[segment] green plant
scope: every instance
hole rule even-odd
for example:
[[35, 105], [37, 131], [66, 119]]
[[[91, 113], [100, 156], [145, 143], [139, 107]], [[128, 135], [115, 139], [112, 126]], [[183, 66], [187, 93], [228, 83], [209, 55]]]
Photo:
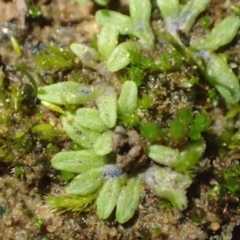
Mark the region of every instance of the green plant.
[[220, 171], [216, 177], [217, 181], [217, 184], [212, 187], [208, 194], [211, 199], [217, 198], [219, 202], [226, 201], [230, 201], [231, 203], [231, 199], [235, 199], [238, 198], [240, 191], [239, 182], [240, 184], [240, 167], [239, 163], [233, 163], [232, 166], [225, 167]]
[[[239, 17], [231, 16], [225, 19], [217, 26], [211, 32], [206, 38], [193, 41], [187, 41], [184, 36], [188, 34], [200, 13], [206, 9], [209, 1], [191, 0], [181, 7], [178, 0], [163, 1], [159, 0], [157, 2], [167, 28], [156, 32], [157, 36], [163, 39], [176, 49], [169, 53], [165, 50], [160, 58], [161, 62], [155, 62], [151, 56], [153, 50], [155, 46], [155, 37], [150, 25], [151, 4], [149, 0], [140, 1], [130, 0], [130, 16], [107, 10], [99, 10], [96, 14], [96, 20], [102, 27], [95, 44], [91, 47], [85, 44], [74, 43], [69, 47], [80, 59], [82, 64], [104, 75], [122, 70], [119, 74], [109, 74], [123, 81], [120, 94], [112, 87], [105, 83], [89, 85], [72, 81], [57, 83], [38, 89], [38, 97], [47, 108], [60, 114], [62, 127], [65, 132], [76, 145], [74, 149], [60, 152], [53, 156], [51, 163], [54, 168], [61, 171], [61, 178], [70, 182], [66, 188], [66, 195], [60, 197], [50, 196], [46, 202], [54, 209], [80, 211], [84, 211], [91, 202], [95, 201], [97, 215], [102, 219], [106, 219], [115, 211], [116, 220], [120, 223], [124, 223], [133, 217], [139, 203], [143, 184], [147, 185], [156, 195], [169, 200], [172, 205], [183, 211], [187, 206], [186, 190], [192, 182], [193, 176], [193, 170], [203, 155], [206, 145], [202, 132], [207, 131], [210, 125], [210, 119], [207, 112], [185, 107], [175, 112], [173, 119], [167, 121], [168, 127], [161, 128], [158, 117], [146, 117], [143, 111], [148, 111], [157, 100], [158, 94], [149, 96], [142, 90], [148, 83], [144, 85], [143, 80], [149, 72], [158, 74], [163, 73], [167, 75], [171, 68], [173, 59], [178, 67], [184, 62], [192, 66], [197, 66], [198, 70], [219, 92], [228, 104], [233, 104], [239, 101], [239, 84], [235, 75], [221, 56], [213, 52], [232, 41], [235, 36], [240, 25]], [[194, 71], [189, 73], [190, 80], [178, 84], [178, 87], [191, 89], [198, 81]], [[216, 92], [211, 90], [208, 93], [214, 104], [218, 103]], [[64, 56], [62, 63], [68, 63]], [[233, 184], [227, 187], [233, 191]], [[224, 33], [229, 27], [229, 34]]]
[[40, 70], [49, 70], [54, 72], [59, 70], [66, 69], [70, 69], [74, 67], [74, 54], [69, 50], [67, 50], [57, 46], [46, 46], [48, 47], [44, 47], [42, 51], [35, 54], [34, 59], [37, 65]]
[[[79, 57], [84, 65], [100, 72], [104, 65], [111, 72], [117, 72], [136, 60], [136, 55], [140, 56], [140, 52], [147, 50], [152, 50], [154, 46], [154, 36], [149, 22], [151, 11], [151, 5], [149, 0], [144, 0], [140, 2], [136, 0], [132, 0], [130, 3], [130, 17], [110, 10], [99, 10], [95, 15], [97, 22], [103, 26], [97, 40], [97, 50], [84, 44], [74, 43], [70, 45], [71, 50]], [[134, 38], [118, 44], [119, 35], [125, 35], [134, 36]], [[136, 42], [135, 37], [140, 40]]]
[[239, 164], [235, 164], [231, 169], [225, 169], [222, 173], [221, 179], [222, 185], [222, 187], [226, 189], [229, 193], [233, 195], [237, 195], [240, 191], [239, 183], [240, 181], [240, 166]]
[[233, 104], [238, 102], [240, 94], [239, 85], [239, 81], [231, 69], [220, 55], [212, 53], [221, 47], [231, 42], [236, 35], [240, 25], [240, 19], [235, 16], [230, 16], [221, 21], [206, 37], [198, 40], [185, 43], [181, 38], [181, 34], [188, 34], [196, 20], [199, 14], [205, 10], [210, 0], [200, 1], [202, 0], [196, 0], [188, 1], [188, 3], [181, 7], [178, 0], [172, 0], [170, 3], [162, 0], [158, 0], [157, 3], [165, 22], [167, 31], [162, 33], [169, 42], [189, 61], [197, 65], [199, 69], [208, 81], [211, 84], [218, 90], [227, 103]]
[[43, 225], [43, 220], [39, 218], [35, 218], [34, 221], [34, 225], [35, 223], [36, 228], [40, 229]]
[[89, 194], [89, 195], [85, 197], [81, 196], [72, 196], [68, 197], [64, 196], [60, 197], [59, 195], [58, 197], [51, 195], [47, 196], [45, 200], [48, 205], [51, 209], [61, 211], [59, 212], [64, 212], [67, 210], [76, 211], [83, 212], [81, 211], [86, 211], [89, 204], [96, 198], [96, 194]]
[[39, 6], [32, 4], [29, 6], [29, 14], [31, 18], [39, 18], [37, 17], [41, 16], [42, 12], [41, 14], [41, 10]]
[[[166, 30], [162, 29], [158, 35], [168, 41], [177, 50], [182, 54], [189, 63], [197, 65], [199, 70], [209, 83], [213, 85], [228, 103], [233, 104], [239, 101], [239, 83], [236, 77], [225, 61], [219, 54], [212, 53], [221, 47], [231, 42], [236, 35], [240, 25], [240, 21], [238, 17], [234, 16], [230, 16], [225, 19], [217, 26], [204, 38], [192, 41], [185, 41], [182, 36], [188, 35], [199, 14], [205, 10], [210, 0], [199, 1], [201, 0], [192, 0], [181, 7], [178, 0], [173, 0], [169, 2], [158, 0], [157, 4], [163, 16], [166, 26]], [[70, 46], [72, 50], [81, 60], [83, 64], [104, 74], [103, 65], [110, 71], [115, 72], [120, 70], [131, 64], [135, 64], [136, 55], [141, 55], [142, 52], [148, 52], [154, 49], [154, 36], [149, 23], [151, 7], [150, 0], [141, 1], [140, 5], [138, 1], [131, 0], [129, 5], [130, 9], [130, 17], [110, 10], [99, 10], [96, 14], [96, 19], [103, 27], [98, 37], [97, 44], [97, 50], [86, 45], [74, 43]], [[137, 42], [134, 38], [118, 44], [118, 34], [132, 36], [139, 39]]]
[[[109, 0], [93, 0], [98, 4], [104, 6], [108, 4]], [[77, 0], [77, 2], [83, 4], [89, 2], [89, 0]]]
[[[135, 130], [127, 130], [123, 127], [117, 124], [125, 114], [130, 115], [135, 113], [138, 107], [137, 103], [138, 91], [135, 81], [127, 81], [123, 84], [121, 93], [119, 97], [113, 88], [106, 86], [96, 91], [93, 87], [89, 92], [90, 86], [72, 82], [65, 82], [54, 84], [41, 88], [38, 93], [38, 97], [42, 100], [67, 107], [69, 105], [74, 105], [77, 107], [72, 111], [65, 110], [61, 117], [63, 128], [71, 139], [80, 145], [80, 150], [59, 152], [51, 160], [52, 166], [56, 169], [66, 172], [71, 172], [77, 174], [70, 182], [66, 189], [68, 197], [64, 199], [65, 204], [60, 207], [54, 203], [58, 201], [55, 197], [50, 202], [52, 207], [70, 210], [74, 200], [74, 206], [78, 203], [75, 196], [79, 196], [79, 202], [83, 198], [89, 199], [88, 196], [94, 195], [96, 199], [97, 213], [99, 217], [104, 219], [108, 218], [116, 206], [116, 218], [118, 222], [123, 223], [129, 220], [134, 214], [138, 206], [143, 182], [145, 182], [157, 195], [168, 199], [175, 206], [181, 210], [185, 209], [187, 205], [187, 199], [185, 195], [185, 190], [191, 183], [190, 171], [200, 158], [205, 149], [205, 144], [203, 140], [188, 144], [179, 150], [160, 145], [147, 146]], [[149, 161], [146, 155], [156, 163], [149, 165]], [[79, 104], [87, 105], [79, 108]], [[95, 107], [87, 107], [89, 104]], [[176, 183], [178, 187], [176, 190]]]
[[170, 124], [169, 133], [171, 137], [174, 141], [180, 141], [184, 139], [188, 136], [190, 139], [194, 140], [198, 140], [202, 139], [201, 133], [209, 128], [210, 124], [210, 119], [208, 115], [205, 111], [200, 112], [193, 115], [189, 108], [183, 108], [177, 113], [176, 117], [172, 120]]

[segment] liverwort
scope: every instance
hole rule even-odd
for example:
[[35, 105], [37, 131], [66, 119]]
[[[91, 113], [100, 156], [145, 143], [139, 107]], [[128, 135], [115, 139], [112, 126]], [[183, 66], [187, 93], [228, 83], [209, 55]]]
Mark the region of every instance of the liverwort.
[[192, 182], [191, 178], [189, 176], [175, 172], [168, 168], [159, 167], [155, 165], [154, 165], [148, 169], [145, 173], [145, 181], [148, 186], [159, 196], [167, 199], [176, 207], [180, 210], [182, 210], [186, 209], [187, 205], [187, 199], [185, 191], [189, 187]]

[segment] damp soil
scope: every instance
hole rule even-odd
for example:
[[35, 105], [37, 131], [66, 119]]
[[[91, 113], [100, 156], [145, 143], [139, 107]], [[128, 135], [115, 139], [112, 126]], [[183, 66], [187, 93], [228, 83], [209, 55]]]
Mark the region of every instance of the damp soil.
[[[223, 168], [230, 167], [240, 160], [240, 153], [237, 147], [222, 156], [215, 145], [211, 144], [211, 140], [207, 139], [208, 147], [199, 167], [196, 171], [196, 177], [193, 183], [187, 191], [188, 201], [188, 207], [183, 213], [170, 206], [168, 202], [157, 197], [146, 187], [142, 192], [138, 210], [132, 219], [123, 225], [116, 222], [113, 216], [106, 220], [99, 219], [96, 215], [96, 209], [91, 204], [85, 213], [70, 212], [60, 213], [52, 210], [45, 204], [45, 197], [49, 194], [57, 195], [63, 193], [66, 181], [60, 179], [58, 172], [51, 168], [50, 161], [52, 155], [63, 149], [69, 149], [72, 143], [66, 136], [55, 138], [40, 138], [32, 131], [32, 127], [40, 121], [52, 124], [56, 129], [60, 129], [58, 115], [47, 110], [34, 99], [30, 97], [19, 110], [14, 111], [7, 126], [0, 125], [1, 150], [0, 159], [0, 239], [9, 240], [46, 240], [50, 239], [65, 240], [108, 240], [150, 239], [189, 240], [235, 240], [240, 239], [240, 208], [238, 196], [221, 200], [217, 197], [209, 198], [209, 192], [219, 180], [218, 176]], [[45, 46], [56, 45], [66, 48], [73, 42], [79, 42], [88, 43], [99, 32], [99, 27], [94, 18], [94, 14], [100, 7], [95, 5], [91, 2], [81, 6], [74, 0], [48, 0], [30, 1], [18, 0], [14, 1], [0, 0], [0, 43], [1, 64], [6, 82], [12, 88], [7, 91], [20, 88], [24, 83], [29, 82], [27, 77], [16, 69], [15, 62], [23, 63], [31, 72], [37, 65], [31, 60], [35, 53], [41, 51]], [[195, 89], [199, 92], [197, 100], [192, 97], [189, 90], [180, 90], [177, 85], [188, 76], [187, 73], [192, 70], [190, 66], [185, 66], [168, 75], [172, 80], [170, 84], [164, 84], [167, 76], [147, 76], [149, 83], [144, 91], [149, 94], [157, 89], [161, 92], [160, 99], [155, 102], [155, 110], [150, 111], [145, 115], [150, 118], [159, 111], [163, 112], [165, 117], [171, 116], [184, 106], [191, 106], [195, 104], [194, 109], [205, 109], [210, 114], [212, 121], [211, 136], [219, 136], [225, 130], [227, 123], [225, 116], [227, 109], [223, 103], [213, 108], [201, 94], [210, 86], [206, 84], [201, 84]], [[234, 5], [240, 7], [239, 1], [227, 1], [213, 0], [207, 10], [200, 16], [200, 20], [207, 16], [211, 21], [210, 25], [213, 25], [232, 13], [229, 6]], [[239, 35], [228, 48], [234, 71], [239, 71], [240, 45]], [[81, 75], [87, 76], [90, 82], [95, 81], [99, 82], [103, 81], [101, 76], [88, 69], [81, 67], [79, 71]], [[120, 12], [127, 13], [127, 1], [112, 1], [109, 7]], [[15, 37], [20, 43], [23, 55], [19, 58], [11, 47], [10, 36]], [[26, 10], [33, 3], [41, 9], [41, 15], [35, 18], [28, 15]], [[207, 33], [210, 29], [204, 29], [198, 21], [193, 31], [193, 37], [201, 36]], [[24, 139], [21, 146], [16, 146], [16, 134], [22, 128], [26, 129], [24, 133]], [[54, 78], [60, 81], [69, 79], [68, 72], [54, 72]], [[162, 24], [158, 12], [153, 11], [153, 29]], [[105, 77], [118, 89], [119, 83], [114, 75]], [[0, 110], [1, 117], [8, 114], [1, 103]], [[161, 41], [157, 42], [158, 54], [164, 45]], [[53, 73], [46, 71], [42, 75], [47, 79]], [[240, 122], [236, 121], [232, 123], [238, 128]], [[38, 85], [44, 85], [47, 81], [42, 80]], [[12, 141], [11, 134], [15, 134], [14, 142]], [[156, 82], [160, 80], [163, 84], [159, 86]]]

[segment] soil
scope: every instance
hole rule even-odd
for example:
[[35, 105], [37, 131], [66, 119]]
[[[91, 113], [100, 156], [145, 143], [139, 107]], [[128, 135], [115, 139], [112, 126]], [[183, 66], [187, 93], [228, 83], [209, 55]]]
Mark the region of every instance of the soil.
[[[7, 240], [48, 240], [52, 239], [63, 240], [87, 239], [98, 240], [160, 239], [179, 240], [235, 240], [240, 239], [240, 208], [238, 196], [227, 198], [221, 201], [216, 197], [209, 198], [208, 192], [219, 182], [218, 175], [224, 168], [231, 167], [240, 160], [239, 149], [235, 148], [227, 153], [221, 154], [216, 147], [210, 144], [201, 162], [194, 181], [187, 193], [189, 202], [188, 207], [185, 211], [181, 212], [171, 206], [164, 200], [158, 198], [146, 187], [142, 193], [138, 211], [130, 221], [122, 225], [116, 222], [113, 216], [106, 220], [102, 220], [97, 217], [93, 204], [84, 213], [70, 212], [60, 213], [52, 210], [45, 204], [45, 198], [48, 194], [57, 195], [62, 193], [67, 182], [60, 179], [58, 172], [51, 168], [50, 163], [51, 155], [63, 148], [68, 149], [72, 142], [65, 136], [53, 141], [33, 137], [28, 129], [29, 140], [31, 143], [30, 150], [22, 153], [14, 152], [10, 142], [2, 147], [12, 152], [14, 160], [8, 161], [0, 151], [0, 239]], [[81, 5], [74, 0], [41, 0], [37, 1], [9, 0], [0, 0], [0, 44], [1, 64], [8, 84], [15, 84], [17, 88], [28, 81], [27, 77], [16, 69], [15, 63], [19, 62], [33, 70], [37, 67], [32, 60], [35, 53], [42, 50], [44, 46], [54, 44], [67, 49], [72, 42], [88, 43], [98, 33], [100, 28], [94, 19], [94, 14], [100, 7], [91, 2]], [[174, 86], [185, 79], [190, 67], [188, 66], [175, 73], [174, 79], [169, 86], [164, 84], [164, 77], [158, 76], [163, 83], [160, 87], [156, 84], [156, 76], [147, 76], [150, 83], [146, 88], [146, 92], [157, 89], [169, 96], [156, 101], [156, 111], [162, 111], [166, 117], [174, 115], [179, 108], [196, 104], [195, 109], [204, 108], [209, 112], [212, 120], [211, 136], [220, 136], [228, 124], [225, 117], [227, 110], [224, 105], [210, 106], [206, 100], [192, 98], [187, 90], [180, 90]], [[23, 118], [27, 116], [32, 123], [37, 122], [39, 118], [43, 118], [60, 130], [58, 115], [52, 113], [39, 104], [34, 105], [26, 115], [23, 110], [15, 112], [11, 120], [13, 125], [7, 130], [0, 124], [0, 136], [6, 138], [6, 135], [16, 131], [24, 126]], [[200, 20], [207, 15], [211, 20], [211, 27], [232, 13], [230, 6], [234, 5], [240, 7], [240, 2], [236, 0], [221, 1], [213, 0], [207, 10], [200, 16]], [[239, 72], [240, 45], [239, 34], [228, 49], [233, 70]], [[126, 13], [128, 8], [128, 1], [112, 1], [110, 5], [111, 9]], [[41, 9], [41, 15], [35, 19], [29, 16], [26, 11], [33, 2]], [[11, 35], [20, 42], [23, 54], [20, 58], [13, 50], [10, 40]], [[87, 69], [82, 68], [81, 73], [92, 81], [101, 82], [101, 76]], [[204, 35], [210, 30], [204, 29], [199, 20], [192, 33], [193, 38]], [[158, 12], [154, 11], [152, 24], [154, 29], [162, 24]], [[55, 77], [60, 80], [68, 79], [67, 73], [55, 72]], [[16, 165], [24, 168], [24, 175], [14, 173]], [[206, 83], [197, 87], [200, 93], [210, 87]], [[239, 121], [235, 120], [232, 124], [238, 129]], [[165, 44], [157, 41], [158, 50]], [[113, 84], [116, 88], [119, 84], [114, 77]], [[47, 79], [51, 73], [46, 71], [44, 75]], [[1, 104], [1, 114], [6, 114]], [[157, 114], [152, 111], [144, 114]], [[39, 85], [46, 84], [43, 80]], [[143, 157], [138, 153], [137, 158]], [[167, 94], [170, 88], [172, 93]], [[198, 216], [197, 220], [193, 217]]]

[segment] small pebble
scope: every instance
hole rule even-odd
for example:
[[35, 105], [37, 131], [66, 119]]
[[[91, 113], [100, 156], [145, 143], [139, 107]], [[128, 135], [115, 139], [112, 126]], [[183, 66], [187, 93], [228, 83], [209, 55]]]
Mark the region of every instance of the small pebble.
[[220, 224], [216, 222], [212, 222], [214, 223], [211, 223], [210, 228], [214, 231], [215, 231], [219, 230], [220, 226]]

